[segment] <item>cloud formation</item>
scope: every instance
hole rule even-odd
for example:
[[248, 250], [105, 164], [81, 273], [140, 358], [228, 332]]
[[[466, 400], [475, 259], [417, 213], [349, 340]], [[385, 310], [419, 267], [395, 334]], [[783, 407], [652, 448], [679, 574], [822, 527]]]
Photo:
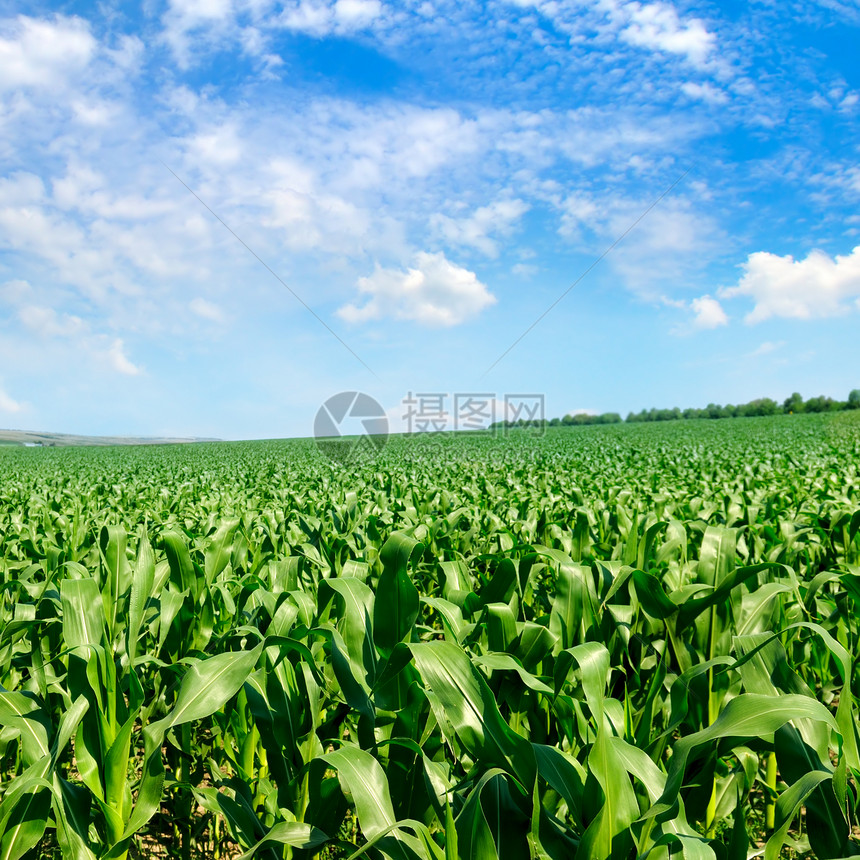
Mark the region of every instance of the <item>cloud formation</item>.
[[25, 405], [15, 400], [10, 396], [0, 387], [0, 414], [17, 414], [24, 411]]
[[285, 4], [278, 23], [283, 28], [319, 37], [334, 33], [342, 35], [369, 27], [382, 15], [383, 7], [380, 0], [337, 0], [333, 3], [318, 2], [318, 0], [302, 0]]
[[692, 300], [690, 305], [695, 315], [692, 325], [695, 329], [706, 330], [716, 328], [727, 324], [729, 319], [719, 302], [708, 294]]
[[722, 290], [720, 294], [722, 298], [748, 297], [754, 302], [754, 308], [744, 317], [747, 323], [754, 324], [772, 317], [804, 320], [842, 315], [860, 308], [860, 246], [856, 246], [850, 254], [832, 257], [820, 250], [812, 250], [805, 259], [796, 260], [790, 255], [781, 256], [767, 252], [752, 253], [743, 265], [744, 273], [736, 286]]
[[54, 343], [70, 345], [75, 353], [87, 355], [95, 366], [126, 375], [135, 376], [141, 373], [141, 369], [130, 360], [126, 353], [123, 339], [111, 336], [104, 332], [94, 331], [90, 323], [79, 316], [66, 313], [58, 313], [54, 308], [35, 305], [21, 304], [17, 310], [17, 316], [24, 328], [40, 339]]
[[707, 30], [704, 22], [697, 18], [682, 19], [673, 5], [662, 2], [630, 2], [615, 5], [614, 15], [624, 22], [621, 37], [628, 43], [652, 50], [657, 50], [682, 56], [695, 66], [703, 66], [708, 59], [716, 43], [715, 35]]
[[420, 252], [415, 255], [414, 266], [405, 271], [378, 267], [372, 275], [360, 278], [358, 282], [359, 293], [366, 301], [362, 304], [347, 304], [338, 310], [338, 315], [347, 322], [356, 323], [388, 318], [412, 321], [430, 327], [447, 327], [459, 325], [475, 317], [497, 300], [474, 273], [449, 261], [442, 252], [434, 253]]
[[64, 88], [70, 78], [85, 68], [95, 54], [97, 43], [90, 32], [89, 25], [80, 18], [58, 15], [52, 19], [41, 19], [20, 15], [16, 18], [0, 21], [0, 66], [3, 70], [0, 80], [0, 90]]

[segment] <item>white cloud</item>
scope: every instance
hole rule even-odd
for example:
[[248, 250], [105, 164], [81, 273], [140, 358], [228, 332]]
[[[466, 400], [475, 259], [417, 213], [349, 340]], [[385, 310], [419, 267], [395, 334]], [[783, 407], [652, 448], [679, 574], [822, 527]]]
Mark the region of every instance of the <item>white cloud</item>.
[[625, 2], [621, 0], [580, 0], [576, 2], [559, 2], [555, 0], [507, 0], [517, 7], [535, 6], [540, 13], [550, 19], [555, 27], [569, 36], [574, 49], [586, 41], [592, 43], [621, 41], [634, 46], [656, 52], [681, 56], [697, 67], [706, 65], [715, 47], [716, 37], [701, 19], [693, 17], [682, 17], [674, 5], [668, 2]]
[[333, 16], [330, 7], [320, 3], [308, 2], [303, 1], [284, 7], [281, 19], [281, 23], [284, 28], [317, 36], [322, 36], [331, 30]]
[[588, 195], [581, 193], [573, 193], [566, 198], [558, 205], [562, 212], [559, 232], [562, 236], [581, 238], [581, 231], [583, 227], [593, 228], [602, 222], [606, 211], [602, 209]]
[[718, 301], [709, 295], [704, 295], [688, 302], [683, 300], [676, 300], [666, 296], [661, 296], [659, 300], [661, 304], [687, 312], [685, 321], [677, 325], [671, 329], [671, 334], [681, 337], [689, 336], [697, 332], [712, 330], [729, 323], [729, 318]]
[[310, 0], [300, 0], [300, 2], [285, 3], [279, 24], [286, 29], [320, 37], [333, 33], [341, 35], [368, 28], [374, 24], [383, 14], [383, 6], [379, 0], [337, 0], [332, 4]]
[[107, 220], [140, 221], [169, 213], [173, 208], [173, 202], [168, 200], [158, 200], [136, 190], [131, 193], [122, 193], [110, 188], [111, 184], [103, 174], [90, 165], [82, 163], [76, 157], [67, 164], [65, 174], [52, 180], [53, 202], [61, 210], [74, 210], [83, 215]]
[[691, 300], [690, 306], [695, 315], [692, 324], [693, 328], [702, 330], [713, 329], [727, 324], [729, 319], [719, 302], [708, 295]]
[[222, 20], [233, 12], [230, 0], [170, 0], [170, 8], [173, 13], [186, 20], [196, 22], [203, 21]]
[[453, 218], [443, 214], [437, 214], [431, 217], [430, 222], [436, 233], [447, 241], [457, 245], [472, 247], [490, 257], [497, 257], [499, 250], [497, 241], [489, 236], [493, 233], [506, 236], [512, 233], [517, 223], [530, 207], [523, 200], [514, 198], [497, 200], [485, 206], [479, 207], [469, 216], [462, 218]]
[[[451, 108], [425, 109], [403, 106], [395, 113], [381, 116], [382, 124], [379, 129], [383, 134], [381, 139], [375, 134], [356, 144], [356, 149], [377, 158], [388, 156], [394, 159], [396, 169], [411, 177], [425, 177], [452, 160], [459, 160], [464, 156], [475, 155], [490, 144], [487, 133], [492, 133], [493, 120], [472, 119]], [[381, 142], [384, 150], [378, 149]]]
[[141, 373], [140, 368], [131, 362], [125, 353], [124, 344], [122, 339], [118, 338], [113, 341], [106, 353], [109, 364], [116, 371], [125, 375], [137, 375]]
[[701, 100], [713, 104], [724, 104], [728, 102], [728, 96], [726, 92], [707, 82], [701, 83], [687, 81], [681, 85], [682, 91], [691, 98]]
[[168, 8], [163, 17], [164, 32], [163, 37], [170, 47], [180, 67], [187, 67], [191, 46], [189, 35], [193, 32], [199, 41], [210, 41], [228, 31], [237, 31], [232, 0], [170, 0]]
[[382, 3], [377, 0], [336, 0], [334, 7], [334, 14], [339, 23], [347, 27], [363, 27], [368, 25], [382, 14]]
[[6, 413], [11, 414], [17, 414], [25, 410], [25, 404], [15, 400], [10, 396], [0, 387], [0, 414]]
[[720, 291], [723, 298], [748, 297], [754, 301], [753, 310], [744, 318], [747, 323], [756, 323], [772, 317], [800, 319], [824, 318], [848, 313], [853, 305], [860, 308], [860, 245], [848, 255], [831, 257], [821, 250], [813, 250], [805, 259], [795, 260], [791, 255], [781, 256], [766, 252], [754, 252], [743, 265], [744, 273], [736, 286]]
[[449, 261], [442, 252], [434, 253], [420, 252], [415, 255], [415, 265], [406, 271], [378, 267], [373, 274], [358, 280], [359, 293], [367, 299], [363, 305], [349, 304], [340, 308], [337, 313], [344, 320], [355, 323], [387, 317], [417, 322], [432, 327], [459, 325], [476, 316], [497, 301], [474, 273]]
[[860, 95], [858, 92], [854, 91], [845, 96], [841, 101], [839, 106], [841, 110], [848, 111], [854, 108], [860, 100]]
[[124, 35], [119, 38], [117, 48], [106, 48], [106, 53], [111, 59], [115, 66], [128, 72], [136, 72], [139, 68], [145, 53], [144, 41], [137, 36], [131, 35]]
[[224, 313], [219, 306], [200, 297], [195, 297], [189, 304], [189, 308], [193, 313], [202, 318], [216, 323], [220, 323], [224, 321], [225, 317]]
[[201, 163], [218, 168], [227, 168], [238, 162], [242, 155], [242, 148], [237, 133], [236, 127], [232, 122], [197, 133], [188, 142], [188, 153], [193, 163], [197, 164]]
[[704, 66], [716, 42], [714, 34], [709, 32], [703, 22], [698, 18], [681, 19], [676, 9], [671, 4], [660, 2], [629, 2], [617, 7], [618, 16], [627, 22], [621, 31], [621, 38], [633, 45], [683, 56], [695, 66]]
[[0, 21], [0, 67], [4, 71], [0, 77], [0, 91], [22, 88], [36, 88], [45, 89], [64, 88], [68, 80], [87, 66], [96, 51], [97, 43], [89, 31], [89, 25], [80, 18], [58, 15], [52, 20], [37, 19], [20, 15], [16, 18]]

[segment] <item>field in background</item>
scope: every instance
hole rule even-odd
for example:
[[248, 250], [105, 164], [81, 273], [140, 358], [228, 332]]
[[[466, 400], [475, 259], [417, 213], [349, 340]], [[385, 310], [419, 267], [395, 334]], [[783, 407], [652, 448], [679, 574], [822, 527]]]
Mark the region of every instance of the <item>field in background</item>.
[[133, 437], [111, 436], [84, 436], [80, 435], [16, 430], [0, 430], [0, 445], [16, 445], [46, 447], [92, 446], [113, 446], [136, 445], [171, 444], [189, 443], [199, 441], [218, 441], [202, 439], [173, 437]]
[[541, 438], [525, 432], [392, 438], [380, 456], [346, 464], [325, 459], [310, 440], [140, 448], [0, 449], [0, 857], [210, 857], [571, 858], [744, 858], [759, 846], [765, 857], [841, 858], [860, 852], [854, 833], [858, 801], [858, 606], [860, 595], [860, 411], [837, 414], [554, 429]]

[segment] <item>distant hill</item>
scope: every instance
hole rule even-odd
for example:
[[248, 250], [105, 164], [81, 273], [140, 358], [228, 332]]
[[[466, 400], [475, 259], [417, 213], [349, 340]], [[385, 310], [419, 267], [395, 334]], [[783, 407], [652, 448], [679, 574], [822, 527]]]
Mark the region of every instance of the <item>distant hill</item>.
[[88, 436], [68, 434], [13, 430], [0, 430], [0, 445], [23, 445], [47, 447], [92, 446], [149, 445], [184, 444], [198, 442], [221, 441], [213, 438], [147, 437], [101, 436]]

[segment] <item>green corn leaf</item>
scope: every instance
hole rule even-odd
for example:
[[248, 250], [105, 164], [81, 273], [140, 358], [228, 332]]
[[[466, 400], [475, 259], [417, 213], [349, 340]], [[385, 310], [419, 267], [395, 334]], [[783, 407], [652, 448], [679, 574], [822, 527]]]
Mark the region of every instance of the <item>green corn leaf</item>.
[[177, 591], [190, 593], [195, 604], [200, 596], [204, 581], [203, 577], [200, 577], [191, 558], [185, 538], [180, 533], [173, 531], [167, 531], [162, 536], [162, 542], [170, 568], [170, 578]]
[[805, 696], [793, 695], [774, 697], [751, 694], [744, 694], [730, 701], [713, 725], [697, 733], [684, 738], [676, 744], [669, 765], [666, 786], [659, 803], [652, 808], [649, 815], [658, 815], [674, 803], [680, 790], [687, 761], [692, 751], [702, 745], [727, 737], [745, 738], [766, 737], [792, 720], [809, 719], [822, 722], [838, 733], [837, 721], [826, 708], [818, 702]]
[[511, 729], [502, 718], [489, 687], [477, 672], [464, 652], [449, 642], [436, 642], [422, 644], [412, 644], [411, 649], [419, 672], [424, 683], [436, 698], [431, 700], [440, 723], [449, 722], [464, 746], [472, 756], [498, 766], [517, 777], [523, 785], [532, 786], [536, 775], [536, 764], [531, 745]]
[[306, 850], [312, 850], [318, 848], [327, 842], [329, 837], [320, 830], [310, 825], [298, 822], [283, 822], [271, 828], [268, 833], [247, 851], [237, 857], [236, 860], [251, 860], [259, 850], [273, 844], [283, 845]]
[[150, 542], [144, 534], [139, 540], [137, 557], [131, 577], [131, 589], [128, 612], [128, 623], [126, 629], [126, 649], [131, 667], [135, 665], [147, 602], [152, 595], [155, 575], [155, 558]]
[[324, 755], [322, 759], [331, 767], [337, 770], [338, 776], [345, 791], [353, 797], [362, 831], [367, 839], [372, 839], [397, 824], [388, 789], [388, 783], [384, 772], [375, 758], [363, 750], [353, 747], [346, 747], [335, 752]]
[[399, 642], [404, 641], [411, 633], [419, 612], [419, 594], [408, 574], [408, 566], [419, 558], [424, 548], [417, 540], [403, 533], [394, 533], [388, 538], [380, 553], [383, 570], [376, 590], [373, 614], [373, 626], [374, 640], [381, 653], [387, 656]]
[[785, 791], [778, 800], [776, 810], [778, 825], [766, 844], [765, 849], [765, 860], [778, 860], [790, 826], [792, 822], [799, 812], [802, 804], [824, 781], [832, 778], [831, 774], [820, 771], [813, 771], [803, 776]]
[[[81, 579], [79, 580], [65, 580], [61, 583], [60, 592], [63, 609], [63, 634], [68, 648], [82, 648], [88, 646], [100, 645], [104, 639], [105, 619], [102, 597], [95, 579]], [[82, 653], [83, 659], [87, 659], [89, 653]]]
[[7, 812], [5, 808], [10, 802], [10, 798], [6, 797], [0, 809], [0, 860], [18, 860], [38, 844], [47, 827], [52, 799], [51, 784], [41, 779], [31, 781], [26, 792], [16, 797], [16, 801]]
[[50, 721], [44, 707], [33, 693], [1, 691], [0, 696], [0, 726], [9, 726], [19, 731], [23, 749], [23, 758], [25, 765], [31, 765], [50, 753], [49, 739], [51, 728]]

